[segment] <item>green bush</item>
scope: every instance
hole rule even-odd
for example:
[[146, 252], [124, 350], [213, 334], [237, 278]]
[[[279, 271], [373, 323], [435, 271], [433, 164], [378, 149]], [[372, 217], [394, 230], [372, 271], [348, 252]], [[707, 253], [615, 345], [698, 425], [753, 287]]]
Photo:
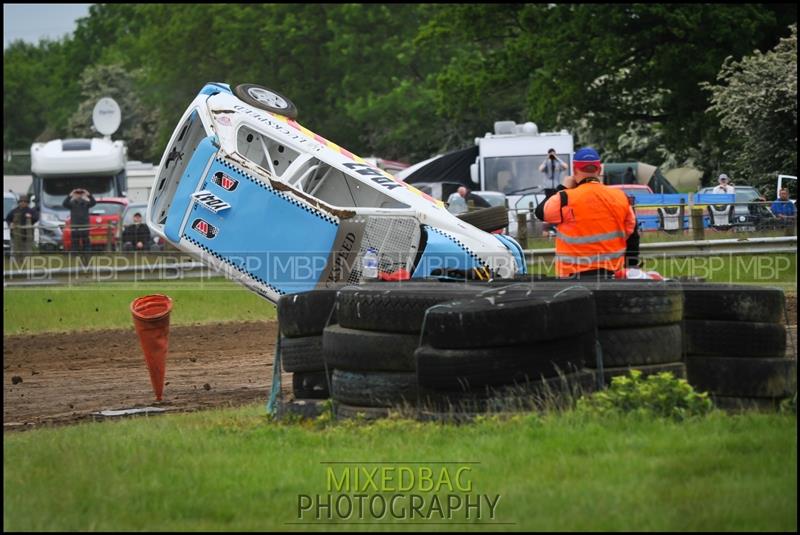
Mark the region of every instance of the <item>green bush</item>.
[[601, 415], [616, 413], [630, 413], [681, 420], [694, 416], [700, 416], [712, 411], [713, 405], [707, 394], [695, 392], [693, 388], [686, 380], [675, 378], [671, 372], [664, 372], [643, 378], [640, 370], [631, 370], [629, 376], [615, 376], [609, 389], [578, 399], [578, 411]]

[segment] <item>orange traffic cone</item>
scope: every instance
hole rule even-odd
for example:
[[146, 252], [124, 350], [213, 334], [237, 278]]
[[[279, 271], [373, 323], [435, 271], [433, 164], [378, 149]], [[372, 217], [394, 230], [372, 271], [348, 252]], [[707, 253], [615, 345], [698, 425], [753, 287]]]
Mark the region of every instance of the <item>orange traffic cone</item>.
[[168, 349], [169, 325], [169, 318], [172, 307], [172, 299], [166, 295], [157, 294], [140, 297], [134, 300], [130, 306], [135, 326], [149, 371], [151, 382], [157, 401], [161, 401], [164, 386], [166, 358]]

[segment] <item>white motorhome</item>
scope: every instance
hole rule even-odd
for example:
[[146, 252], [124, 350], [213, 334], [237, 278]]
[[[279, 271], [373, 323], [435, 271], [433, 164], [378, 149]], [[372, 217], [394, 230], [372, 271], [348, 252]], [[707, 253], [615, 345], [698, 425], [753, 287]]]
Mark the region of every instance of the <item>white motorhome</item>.
[[152, 185], [155, 179], [156, 167], [151, 163], [132, 160], [127, 162], [127, 196], [131, 203], [147, 203]]
[[114, 141], [102, 138], [93, 139], [59, 139], [43, 143], [34, 143], [31, 148], [32, 191], [36, 205], [40, 213], [39, 244], [41, 249], [58, 249], [62, 247], [62, 229], [69, 212], [62, 204], [67, 195], [75, 188], [85, 188], [96, 197], [123, 197], [127, 189], [126, 158], [127, 149], [123, 141]]
[[510, 211], [510, 224], [509, 231], [513, 233], [516, 226], [516, 214], [530, 211], [531, 204], [535, 206], [544, 199], [546, 189], [554, 188], [559, 184], [550, 182], [546, 174], [540, 171], [540, 166], [548, 157], [548, 150], [554, 149], [559, 159], [567, 164], [567, 169], [561, 173], [562, 177], [572, 172], [572, 157], [574, 152], [573, 137], [565, 130], [558, 132], [539, 132], [536, 124], [530, 121], [520, 125], [512, 121], [496, 121], [494, 125], [494, 133], [487, 132], [484, 137], [474, 139], [479, 151], [475, 162], [470, 167], [470, 178], [475, 185], [474, 189], [503, 192], [507, 197]]

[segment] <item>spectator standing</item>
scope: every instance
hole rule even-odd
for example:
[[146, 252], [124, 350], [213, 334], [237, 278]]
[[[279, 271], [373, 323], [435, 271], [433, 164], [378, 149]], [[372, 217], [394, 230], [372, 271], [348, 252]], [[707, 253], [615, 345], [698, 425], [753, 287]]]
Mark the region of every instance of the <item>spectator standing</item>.
[[787, 188], [782, 188], [779, 193], [779, 199], [773, 202], [770, 209], [775, 216], [784, 222], [792, 222], [796, 217], [796, 208], [793, 202], [789, 198], [789, 192]]
[[557, 225], [556, 246], [556, 275], [562, 278], [575, 278], [586, 277], [611, 278], [625, 266], [626, 252], [629, 248], [628, 239], [636, 229], [636, 218], [627, 196], [620, 190], [604, 186], [600, 181], [602, 170], [599, 154], [593, 148], [587, 147], [576, 152], [573, 160], [574, 176], [565, 177], [563, 185], [536, 208], [535, 215], [545, 222]]
[[139, 251], [145, 251], [149, 250], [150, 238], [150, 232], [148, 226], [142, 222], [142, 213], [136, 212], [133, 217], [133, 223], [124, 227], [122, 238], [123, 246], [123, 250], [128, 251], [134, 250]]
[[34, 225], [39, 219], [38, 212], [29, 206], [29, 200], [27, 196], [23, 195], [19, 197], [17, 206], [8, 213], [6, 220], [9, 226], [12, 242], [12, 254], [31, 253], [34, 239]]
[[568, 170], [568, 165], [557, 156], [555, 149], [552, 148], [548, 150], [548, 156], [544, 159], [539, 167], [540, 172], [544, 173], [546, 178], [545, 187], [555, 192], [557, 186], [561, 184], [561, 178], [563, 171]]
[[729, 176], [723, 173], [719, 175], [718, 180], [719, 184], [712, 191], [712, 193], [717, 194], [735, 194], [735, 187], [730, 181]]
[[89, 212], [92, 207], [96, 205], [96, 201], [92, 194], [87, 190], [78, 188], [71, 191], [62, 204], [66, 208], [70, 210], [72, 243], [72, 251], [90, 251], [91, 248], [89, 236]]

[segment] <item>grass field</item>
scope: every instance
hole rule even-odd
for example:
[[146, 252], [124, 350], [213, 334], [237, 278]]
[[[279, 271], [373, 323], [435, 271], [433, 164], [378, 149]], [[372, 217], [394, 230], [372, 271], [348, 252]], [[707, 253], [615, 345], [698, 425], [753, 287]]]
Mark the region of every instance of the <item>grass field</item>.
[[156, 281], [119, 283], [113, 282], [66, 286], [12, 287], [4, 288], [4, 335], [82, 329], [123, 328], [133, 326], [129, 305], [136, 297], [156, 293], [165, 293], [174, 300], [170, 321], [174, 324], [212, 323], [231, 321], [275, 319], [276, 313], [275, 306], [238, 284], [224, 279], [195, 281]]
[[[196, 280], [87, 283], [67, 286], [9, 287], [4, 289], [4, 335], [82, 329], [122, 328], [132, 326], [129, 308], [130, 302], [137, 297], [152, 293], [165, 293], [175, 299], [171, 320], [173, 324], [213, 323], [231, 321], [275, 319], [276, 315], [274, 306], [238, 284], [222, 278]], [[711, 282], [754, 283], [781, 287], [786, 291], [797, 291], [797, 256], [793, 254], [743, 256], [655, 259], [646, 260], [645, 266], [669, 277], [700, 276]], [[530, 272], [554, 275], [552, 263], [530, 265]]]
[[[797, 428], [795, 415], [749, 413], [732, 417], [716, 412], [705, 418], [679, 423], [623, 417], [598, 419], [577, 413], [528, 415], [507, 421], [488, 421], [460, 426], [392, 420], [366, 425], [336, 423], [328, 426], [272, 423], [268, 421], [263, 405], [4, 434], [4, 530], [381, 530], [369, 513], [363, 518], [332, 512], [333, 520], [357, 523], [336, 525], [315, 520], [313, 512], [298, 513], [299, 495], [328, 496], [327, 468], [359, 467], [367, 470], [430, 467], [435, 475], [446, 466], [452, 475], [457, 468], [470, 467], [463, 479], [472, 485], [450, 492], [441, 487], [439, 497], [452, 493], [463, 497], [484, 495], [496, 501], [493, 519], [484, 505], [478, 526], [475, 509], [468, 521], [463, 511], [393, 523], [385, 529], [580, 531], [797, 531]], [[435, 493], [417, 486], [400, 495], [419, 494], [428, 504]], [[409, 515], [398, 503], [397, 516]], [[379, 494], [368, 486], [366, 496]]]

